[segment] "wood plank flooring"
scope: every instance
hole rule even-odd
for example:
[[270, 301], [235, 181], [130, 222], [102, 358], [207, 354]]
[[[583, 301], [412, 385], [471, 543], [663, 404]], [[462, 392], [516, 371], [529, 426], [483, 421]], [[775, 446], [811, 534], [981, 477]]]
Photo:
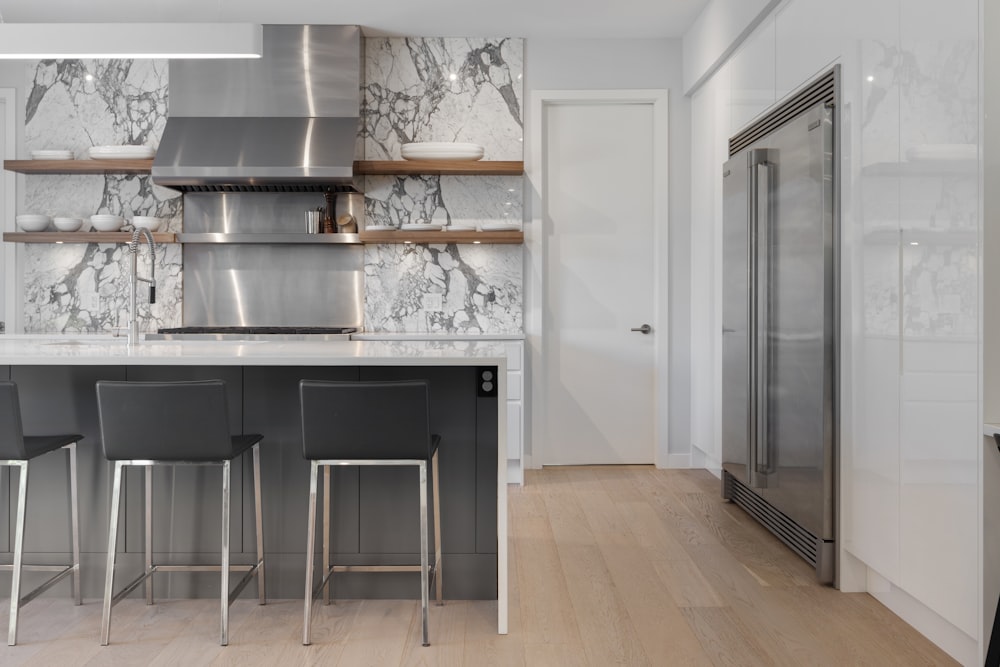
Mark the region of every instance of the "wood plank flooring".
[[[845, 594], [814, 583], [810, 568], [736, 507], [719, 499], [719, 481], [706, 471], [666, 471], [643, 467], [572, 467], [528, 471], [525, 487], [510, 487], [510, 635], [496, 636], [495, 602], [451, 601], [430, 611], [431, 647], [420, 647], [420, 615], [417, 601], [350, 600], [315, 609], [312, 646], [301, 646], [301, 600], [275, 600], [261, 608], [251, 599], [237, 601], [231, 613], [230, 646], [218, 646], [218, 609], [212, 600], [170, 600], [148, 607], [139, 598], [126, 600], [115, 609], [111, 646], [99, 647], [100, 605], [95, 599], [75, 608], [67, 596], [41, 599], [23, 608], [18, 647], [0, 646], [0, 665], [306, 665], [385, 666], [536, 665], [548, 667], [591, 665], [791, 665], [954, 665], [954, 661], [867, 594]], [[6, 628], [6, 613], [0, 613], [0, 627]]]

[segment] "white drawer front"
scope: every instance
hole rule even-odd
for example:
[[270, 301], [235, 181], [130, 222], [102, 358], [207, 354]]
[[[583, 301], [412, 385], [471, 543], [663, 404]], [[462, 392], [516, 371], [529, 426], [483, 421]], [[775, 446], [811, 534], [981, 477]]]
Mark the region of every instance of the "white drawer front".
[[507, 460], [520, 460], [522, 457], [522, 407], [520, 403], [508, 402], [507, 407]]

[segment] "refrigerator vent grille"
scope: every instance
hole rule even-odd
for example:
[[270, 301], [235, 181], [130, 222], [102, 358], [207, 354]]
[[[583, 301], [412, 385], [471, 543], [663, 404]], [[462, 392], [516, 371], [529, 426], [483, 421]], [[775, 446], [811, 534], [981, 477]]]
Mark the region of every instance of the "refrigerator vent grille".
[[807, 531], [762, 499], [759, 495], [727, 473], [725, 473], [727, 488], [727, 497], [755, 518], [791, 549], [815, 568], [818, 562], [818, 540], [816, 536]]
[[836, 93], [838, 69], [836, 67], [823, 75], [755, 123], [730, 139], [729, 146], [730, 157], [792, 120], [809, 108], [819, 103], [834, 104], [836, 100]]

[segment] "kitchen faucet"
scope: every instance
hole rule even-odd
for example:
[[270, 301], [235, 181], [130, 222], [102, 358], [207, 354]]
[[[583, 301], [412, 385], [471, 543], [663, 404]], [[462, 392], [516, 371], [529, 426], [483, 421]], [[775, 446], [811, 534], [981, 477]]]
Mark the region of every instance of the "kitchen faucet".
[[[149, 304], [155, 304], [155, 248], [152, 233], [146, 228], [135, 228], [128, 246], [128, 250], [131, 254], [130, 295], [129, 325], [127, 342], [130, 347], [138, 340], [137, 308], [137, 285], [139, 281], [149, 283]], [[144, 235], [148, 246], [150, 257], [150, 278], [139, 276], [137, 272], [137, 261], [139, 249], [139, 237]]]

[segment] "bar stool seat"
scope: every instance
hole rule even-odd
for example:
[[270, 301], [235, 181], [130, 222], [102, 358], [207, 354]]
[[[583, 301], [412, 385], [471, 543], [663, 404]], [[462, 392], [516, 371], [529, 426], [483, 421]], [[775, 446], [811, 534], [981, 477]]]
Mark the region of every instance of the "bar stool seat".
[[[428, 647], [428, 602], [430, 576], [435, 578], [437, 604], [442, 602], [439, 475], [438, 468], [439, 436], [430, 433], [428, 382], [424, 381], [354, 382], [302, 380], [300, 386], [303, 438], [303, 455], [311, 464], [308, 518], [303, 644], [310, 644], [312, 600], [322, 589], [325, 603], [329, 603], [333, 572], [421, 572], [422, 644]], [[415, 466], [419, 472], [420, 533], [421, 565], [334, 565], [330, 559], [330, 468], [334, 465], [368, 465]], [[324, 471], [323, 575], [319, 584], [313, 589], [313, 570], [318, 470], [321, 466]], [[427, 466], [432, 465], [435, 556], [434, 566], [428, 564]]]
[[[220, 380], [172, 382], [98, 381], [97, 393], [101, 435], [106, 458], [115, 463], [111, 507], [101, 635], [101, 645], [109, 644], [111, 610], [114, 605], [145, 581], [146, 604], [153, 604], [152, 575], [156, 572], [193, 572], [218, 571], [221, 575], [221, 645], [228, 645], [229, 607], [247, 584], [256, 576], [259, 604], [266, 604], [265, 592], [259, 445], [264, 436], [257, 434], [230, 435], [225, 384]], [[152, 467], [160, 465], [221, 465], [222, 471], [221, 565], [157, 565], [152, 562]], [[114, 573], [123, 471], [126, 466], [145, 467], [145, 569], [141, 575], [114, 594]], [[252, 451], [256, 526], [256, 557], [253, 565], [230, 565], [230, 494], [231, 462], [248, 451]], [[245, 575], [230, 593], [229, 575], [231, 571], [243, 571]]]
[[[84, 436], [77, 434], [68, 434], [25, 436], [23, 432], [17, 385], [11, 381], [0, 381], [0, 465], [18, 467], [20, 471], [15, 524], [15, 540], [12, 565], [0, 565], [0, 571], [12, 572], [8, 634], [8, 646], [16, 645], [19, 609], [67, 576], [72, 576], [72, 588], [75, 604], [82, 604], [80, 585], [80, 561], [76, 445]], [[23, 563], [23, 555], [29, 462], [37, 457], [59, 449], [65, 449], [69, 456], [69, 490], [72, 562], [68, 565], [39, 565]], [[55, 572], [48, 580], [22, 596], [20, 592], [21, 576], [23, 570]]]

